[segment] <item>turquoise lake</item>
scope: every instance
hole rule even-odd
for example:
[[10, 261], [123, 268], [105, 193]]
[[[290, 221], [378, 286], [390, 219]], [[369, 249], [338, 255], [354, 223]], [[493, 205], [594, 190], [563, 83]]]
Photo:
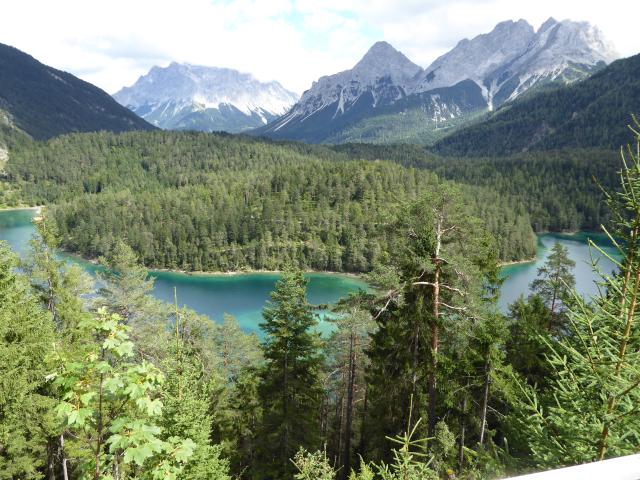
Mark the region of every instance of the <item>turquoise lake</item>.
[[[257, 273], [230, 275], [192, 275], [174, 272], [153, 271], [152, 275], [156, 278], [154, 295], [159, 299], [172, 302], [174, 286], [177, 290], [179, 304], [184, 305], [217, 321], [221, 321], [224, 312], [235, 316], [244, 330], [258, 332], [261, 319], [261, 312], [278, 278], [278, 273]], [[501, 290], [500, 308], [505, 310], [508, 304], [529, 291], [529, 285], [536, 276], [538, 268], [543, 265], [551, 247], [557, 240], [568, 248], [570, 257], [576, 262], [575, 273], [577, 290], [582, 295], [588, 297], [597, 293], [596, 277], [591, 270], [591, 253], [602, 271], [609, 273], [615, 269], [613, 263], [605, 257], [588, 247], [589, 237], [609, 254], [616, 254], [605, 235], [580, 232], [574, 235], [548, 234], [538, 236], [538, 253], [536, 261], [503, 267], [502, 274], [505, 280]], [[336, 274], [312, 273], [307, 275], [309, 281], [308, 296], [311, 303], [316, 305], [333, 303], [352, 292], [367, 288], [366, 284], [358, 278]], [[0, 240], [5, 240], [17, 253], [24, 254], [34, 230], [31, 220], [35, 213], [33, 210], [0, 211]], [[90, 263], [73, 259], [91, 272], [96, 268]]]
[[[280, 275], [273, 273], [254, 273], [231, 275], [192, 275], [174, 272], [152, 271], [152, 275], [155, 279], [154, 295], [161, 300], [174, 302], [174, 286], [177, 290], [178, 304], [186, 306], [217, 321], [221, 321], [225, 312], [234, 315], [245, 331], [258, 333], [262, 310]], [[367, 288], [366, 283], [356, 277], [346, 275], [322, 273], [311, 273], [306, 275], [309, 280], [308, 291], [308, 299], [313, 305], [331, 304], [352, 292]], [[18, 254], [25, 254], [29, 240], [35, 231], [31, 221], [35, 214], [33, 210], [0, 211], [0, 240], [5, 240]], [[67, 255], [65, 257], [81, 265], [88, 271], [93, 272], [96, 268], [93, 264]], [[320, 325], [320, 331], [326, 330], [327, 325]]]

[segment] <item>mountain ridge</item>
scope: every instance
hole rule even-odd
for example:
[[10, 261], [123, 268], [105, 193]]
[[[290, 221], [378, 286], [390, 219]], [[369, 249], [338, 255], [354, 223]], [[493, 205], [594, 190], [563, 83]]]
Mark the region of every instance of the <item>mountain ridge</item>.
[[565, 87], [543, 91], [515, 102], [507, 108], [497, 111], [484, 121], [464, 127], [435, 143], [432, 149], [437, 153], [454, 156], [501, 156], [520, 152], [582, 147], [596, 147], [616, 149], [629, 142], [629, 130], [625, 127], [631, 123], [631, 115], [640, 116], [640, 54], [631, 57], [617, 60], [588, 78]]
[[[532, 90], [554, 84], [567, 84], [588, 76], [616, 58], [617, 54], [595, 26], [582, 22], [549, 18], [537, 31], [525, 20], [499, 22], [491, 32], [459, 41], [454, 48], [423, 69], [386, 42], [376, 42], [352, 69], [318, 78], [291, 110], [271, 123], [252, 132], [256, 135], [321, 143], [341, 138], [345, 141], [380, 141], [380, 136], [389, 133], [379, 118], [387, 116], [389, 128], [404, 121], [408, 115], [416, 118], [415, 124], [406, 127], [415, 130], [413, 137], [439, 138], [449, 129], [454, 128], [484, 111], [492, 111]], [[360, 131], [361, 138], [354, 138], [348, 134], [349, 130]], [[483, 101], [476, 100], [476, 88], [481, 90]], [[401, 138], [406, 132], [400, 131], [391, 141]]]
[[237, 133], [263, 125], [283, 114], [297, 101], [298, 96], [287, 90], [278, 82], [261, 82], [250, 74], [227, 68], [212, 67], [173, 62], [166, 67], [153, 66], [148, 73], [142, 76], [130, 87], [125, 87], [113, 95], [118, 102], [160, 128], [180, 130], [225, 131], [232, 133]]
[[30, 55], [11, 46], [0, 43], [0, 110], [4, 110], [14, 126], [37, 139], [47, 139], [64, 133], [97, 131], [104, 130], [116, 132], [135, 130], [150, 130], [155, 128], [116, 102], [103, 90], [68, 73], [43, 64]]

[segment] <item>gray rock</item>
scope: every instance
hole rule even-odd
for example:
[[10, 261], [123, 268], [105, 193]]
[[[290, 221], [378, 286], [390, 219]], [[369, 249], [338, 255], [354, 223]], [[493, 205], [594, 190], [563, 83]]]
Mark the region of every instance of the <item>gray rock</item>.
[[113, 96], [116, 100], [156, 126], [167, 129], [190, 129], [208, 131], [222, 130], [234, 133], [263, 125], [283, 114], [298, 100], [298, 96], [282, 87], [278, 82], [260, 82], [251, 75], [230, 69], [171, 63], [167, 68], [154, 67], [131, 87], [125, 87]]

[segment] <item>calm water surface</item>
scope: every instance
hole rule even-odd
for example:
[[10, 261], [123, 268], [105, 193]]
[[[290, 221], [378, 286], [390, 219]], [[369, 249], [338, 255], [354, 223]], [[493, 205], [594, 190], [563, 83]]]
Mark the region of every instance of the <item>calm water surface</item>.
[[528, 295], [530, 283], [536, 278], [538, 269], [545, 263], [553, 245], [557, 241], [567, 248], [570, 257], [576, 264], [573, 272], [576, 279], [576, 288], [579, 293], [586, 298], [596, 295], [599, 291], [596, 281], [600, 279], [592, 271], [592, 262], [595, 262], [601, 271], [608, 274], [615, 270], [614, 264], [610, 260], [595, 249], [589, 247], [589, 238], [608, 255], [617, 258], [616, 251], [607, 237], [601, 233], [594, 233], [580, 232], [572, 235], [558, 234], [546, 234], [538, 236], [538, 249], [536, 262], [511, 265], [503, 267], [501, 271], [502, 276], [506, 279], [502, 287], [499, 303], [501, 309], [506, 310], [507, 306], [523, 294]]
[[[188, 307], [217, 321], [221, 321], [224, 313], [234, 315], [246, 331], [259, 331], [259, 324], [262, 319], [261, 312], [278, 278], [278, 274], [262, 273], [231, 275], [191, 275], [179, 273], [154, 271], [152, 276], [156, 277], [154, 295], [159, 299], [172, 302], [174, 286], [177, 290], [179, 303]], [[608, 273], [614, 270], [613, 263], [595, 251], [591, 252], [588, 243], [589, 237], [609, 254], [615, 254], [614, 249], [603, 234], [580, 233], [573, 235], [548, 234], [539, 236], [537, 261], [528, 263], [506, 266], [501, 270], [505, 280], [501, 290], [500, 308], [504, 310], [522, 294], [528, 294], [531, 281], [536, 277], [538, 268], [543, 265], [553, 244], [558, 241], [568, 248], [570, 257], [577, 263], [574, 271], [578, 293], [588, 297], [597, 293], [596, 278], [591, 269], [591, 253], [598, 262], [600, 268]], [[366, 284], [358, 278], [333, 274], [316, 273], [307, 275], [309, 279], [308, 298], [312, 304], [329, 304], [350, 293], [366, 288]], [[6, 240], [17, 253], [24, 254], [34, 230], [30, 220], [36, 213], [32, 210], [0, 211], [0, 240]], [[96, 267], [87, 262], [73, 259], [89, 271], [94, 272]]]

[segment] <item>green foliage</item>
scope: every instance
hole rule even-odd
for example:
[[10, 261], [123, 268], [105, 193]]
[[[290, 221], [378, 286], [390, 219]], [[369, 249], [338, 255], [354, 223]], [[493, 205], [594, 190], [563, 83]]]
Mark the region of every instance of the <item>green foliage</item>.
[[631, 114], [639, 115], [640, 87], [640, 54], [614, 62], [585, 80], [566, 87], [545, 91], [506, 105], [487, 120], [460, 130], [436, 143], [435, 150], [448, 155], [481, 156], [503, 155], [532, 150], [545, 150], [572, 147], [596, 147], [614, 149], [627, 142], [628, 131], [625, 127]]
[[314, 313], [306, 298], [306, 280], [300, 271], [290, 270], [284, 272], [271, 296], [271, 301], [263, 311], [264, 322], [260, 325], [265, 334], [263, 346], [265, 362], [260, 372], [259, 396], [263, 410], [258, 445], [259, 456], [257, 468], [261, 475], [271, 478], [287, 478], [290, 470], [290, 460], [299, 448], [316, 449], [319, 445], [319, 408], [322, 394], [319, 376], [322, 359], [320, 351], [320, 337], [313, 330], [317, 323]]
[[163, 374], [155, 367], [147, 362], [132, 363], [134, 347], [128, 336], [129, 327], [122, 324], [119, 315], [107, 314], [104, 308], [95, 315], [78, 326], [94, 338], [76, 353], [59, 352], [59, 369], [51, 377], [62, 398], [56, 410], [71, 434], [69, 440], [77, 454], [77, 469], [84, 478], [110, 478], [125, 475], [169, 479], [177, 479], [196, 446], [192, 440], [173, 436], [166, 439], [161, 439], [162, 429], [157, 422], [162, 413], [162, 402], [156, 395], [164, 380]]
[[621, 188], [619, 193], [609, 194], [607, 198], [614, 218], [609, 231], [611, 240], [618, 248], [622, 261], [616, 263], [621, 272], [614, 275], [602, 274], [603, 293], [589, 304], [577, 295], [568, 312], [567, 335], [558, 342], [547, 341], [549, 352], [547, 356], [552, 375], [547, 392], [538, 392], [525, 385], [520, 385], [526, 401], [520, 408], [520, 426], [527, 436], [535, 465], [547, 466], [579, 463], [637, 452], [640, 428], [640, 417], [637, 413], [640, 371], [637, 354], [640, 341], [636, 312], [640, 263], [638, 255], [640, 247], [640, 156], [630, 150], [620, 174]]
[[4, 67], [0, 73], [0, 107], [8, 112], [17, 126], [35, 138], [43, 139], [70, 132], [107, 130], [112, 131], [123, 131], [139, 129], [146, 130], [155, 128], [121, 105], [120, 105], [104, 91], [68, 73], [43, 65], [32, 57], [8, 45], [0, 44], [0, 61]]
[[575, 266], [575, 262], [568, 257], [568, 250], [557, 241], [552, 248], [546, 262], [542, 267], [538, 269], [538, 276], [531, 284], [531, 291], [538, 295], [544, 300], [550, 311], [550, 316], [548, 326], [548, 330], [562, 331], [564, 326], [558, 323], [558, 318], [563, 319], [566, 309], [566, 303], [572, 295], [573, 290], [575, 286], [575, 278], [572, 271]]
[[326, 360], [325, 365], [326, 371], [324, 383], [327, 391], [325, 400], [326, 418], [325, 423], [329, 426], [326, 435], [326, 448], [333, 463], [340, 465], [343, 475], [351, 470], [351, 465], [357, 462], [356, 452], [360, 450], [365, 440], [362, 434], [363, 423], [366, 412], [366, 398], [367, 386], [364, 372], [370, 362], [366, 354], [375, 324], [368, 310], [370, 295], [360, 292], [342, 300], [333, 309], [335, 318], [329, 320], [336, 326], [325, 345]]
[[509, 335], [506, 344], [507, 363], [531, 385], [537, 385], [542, 389], [550, 375], [549, 368], [544, 356], [547, 352], [547, 342], [549, 335], [548, 325], [552, 314], [540, 296], [534, 295], [525, 300], [522, 296], [509, 306]]
[[[338, 151], [346, 153], [352, 158], [385, 159], [405, 166], [430, 170], [442, 178], [470, 186], [481, 187], [477, 190], [472, 189], [466, 200], [475, 206], [476, 215], [484, 219], [489, 230], [497, 237], [501, 259], [508, 258], [509, 254], [514, 258], [535, 254], [535, 238], [531, 249], [513, 250], [517, 244], [520, 248], [527, 245], [520, 236], [525, 232], [513, 226], [524, 220], [530, 222], [535, 232], [558, 231], [595, 230], [608, 220], [607, 210], [599, 184], [608, 189], [617, 188], [616, 170], [618, 159], [615, 151], [598, 149], [569, 149], [540, 152], [517, 153], [506, 157], [472, 158], [440, 157], [418, 146], [404, 145], [377, 146], [362, 144], [352, 144], [335, 147]], [[499, 194], [499, 202], [507, 202], [511, 207], [511, 215], [504, 217], [494, 200], [487, 197], [487, 189]]]
[[[399, 447], [393, 449], [392, 455], [393, 461], [389, 464], [382, 463], [376, 464], [362, 463], [358, 471], [352, 470], [347, 472], [349, 480], [435, 480], [441, 477], [429, 466], [435, 458], [425, 454], [427, 439], [415, 438], [420, 422], [419, 420], [410, 430], [401, 435], [388, 439]], [[329, 463], [326, 454], [322, 452], [309, 453], [301, 447], [292, 461], [299, 472], [293, 477], [297, 480], [310, 480], [314, 479], [329, 480], [336, 478], [336, 473]], [[439, 425], [438, 437], [444, 440], [444, 444], [451, 444], [451, 439], [445, 426]], [[439, 440], [435, 441], [440, 447], [444, 446]], [[441, 451], [436, 454], [440, 456]]]
[[87, 317], [82, 296], [91, 293], [93, 285], [91, 280], [85, 272], [77, 265], [70, 265], [63, 260], [59, 259], [55, 251], [59, 246], [59, 238], [56, 226], [42, 217], [35, 222], [37, 234], [30, 241], [30, 249], [25, 259], [21, 262], [21, 266], [27, 274], [34, 289], [38, 294], [41, 305], [49, 311], [58, 332], [71, 343], [77, 335], [77, 327]]
[[477, 117], [485, 113], [485, 109], [479, 108], [452, 119], [433, 120], [433, 113], [422, 108], [416, 108], [393, 113], [383, 113], [360, 120], [331, 134], [323, 143], [336, 144], [354, 142], [363, 142], [376, 144], [403, 143], [430, 145], [468, 123]]
[[[146, 133], [70, 135], [14, 151], [7, 166], [9, 184], [21, 186], [25, 203], [57, 203], [46, 210], [51, 220], [58, 224], [64, 247], [92, 258], [107, 257], [120, 239], [129, 245], [146, 266], [192, 270], [223, 271], [249, 269], [281, 269], [290, 264], [306, 269], [361, 272], [371, 270], [381, 255], [393, 248], [393, 238], [378, 233], [400, 202], [409, 201], [440, 182], [429, 172], [403, 168], [383, 162], [352, 161], [328, 148], [276, 143], [226, 135], [167, 132]], [[486, 189], [465, 189], [465, 197], [477, 207], [477, 213], [485, 218], [495, 236], [501, 240], [503, 259], [533, 256], [536, 246], [525, 209], [513, 210], [509, 201]]]
[[407, 206], [392, 226], [402, 240], [396, 245], [395, 256], [388, 261], [389, 278], [397, 278], [396, 285], [385, 285], [383, 295], [374, 311], [378, 329], [373, 335], [369, 353], [371, 366], [368, 377], [371, 400], [367, 435], [370, 439], [369, 451], [373, 458], [383, 458], [387, 449], [379, 440], [395, 434], [407, 423], [408, 399], [414, 397], [416, 414], [429, 418], [429, 429], [435, 428], [437, 418], [448, 416], [453, 407], [458, 408], [456, 395], [450, 393], [464, 387], [468, 373], [457, 369], [459, 362], [453, 359], [466, 355], [473, 330], [485, 313], [485, 304], [491, 297], [491, 292], [485, 288], [495, 282], [497, 270], [495, 249], [491, 240], [463, 203], [459, 190], [443, 187], [434, 194], [423, 196], [420, 200]]
[[18, 261], [4, 242], [0, 242], [0, 479], [34, 479], [41, 478], [40, 472], [46, 461], [46, 437], [56, 431], [53, 409], [56, 402], [42, 393], [46, 384], [45, 376], [48, 370], [47, 356], [51, 352], [54, 339], [54, 330], [50, 315], [39, 306], [38, 299], [31, 291], [26, 278], [14, 271]]
[[[163, 364], [166, 380], [162, 386], [163, 408], [161, 422], [163, 429], [163, 438], [167, 440], [178, 437], [189, 438], [196, 443], [193, 455], [188, 461], [179, 478], [187, 480], [230, 480], [229, 469], [229, 461], [223, 458], [221, 446], [210, 444], [210, 437], [213, 419], [209, 408], [215, 382], [203, 364], [196, 348], [191, 347], [184, 342], [179, 330], [178, 342], [172, 356], [167, 359]], [[183, 331], [189, 328], [184, 324], [180, 329]]]

